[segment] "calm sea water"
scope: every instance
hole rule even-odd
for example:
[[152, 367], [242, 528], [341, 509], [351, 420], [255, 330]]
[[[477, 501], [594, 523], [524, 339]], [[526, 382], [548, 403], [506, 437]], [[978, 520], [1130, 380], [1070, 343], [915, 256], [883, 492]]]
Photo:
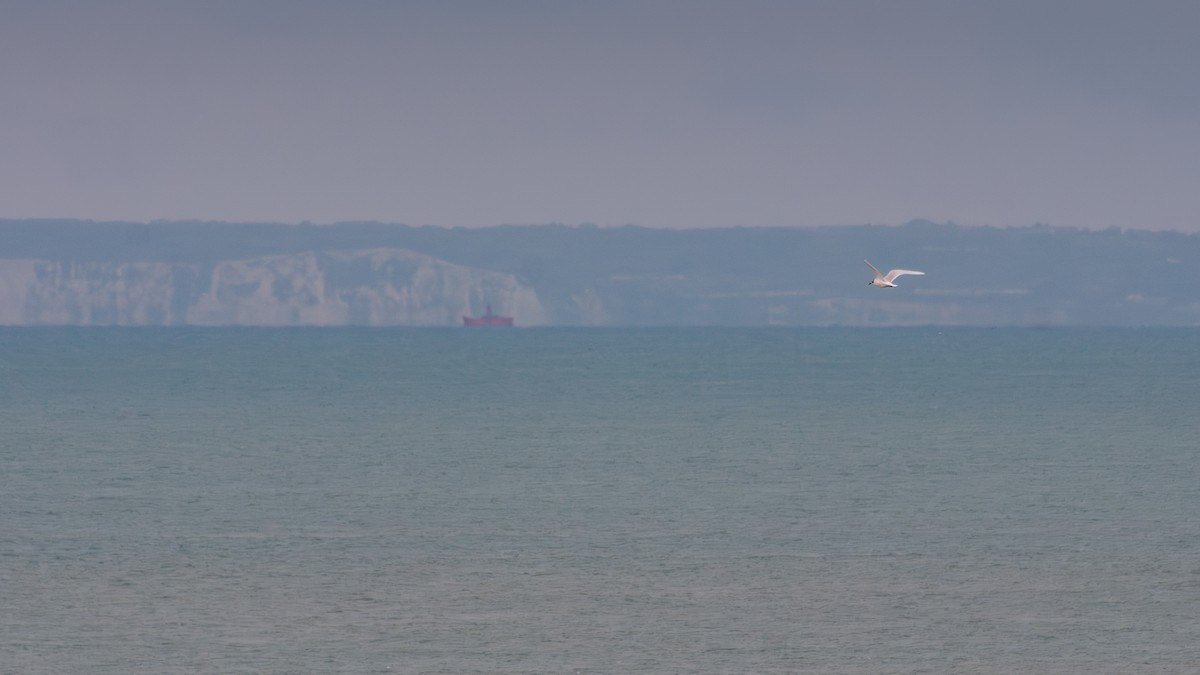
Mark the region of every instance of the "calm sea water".
[[1197, 330], [702, 329], [606, 330], [4, 329], [0, 331], [0, 667], [3, 673], [1131, 673], [1200, 672], [1200, 334]]

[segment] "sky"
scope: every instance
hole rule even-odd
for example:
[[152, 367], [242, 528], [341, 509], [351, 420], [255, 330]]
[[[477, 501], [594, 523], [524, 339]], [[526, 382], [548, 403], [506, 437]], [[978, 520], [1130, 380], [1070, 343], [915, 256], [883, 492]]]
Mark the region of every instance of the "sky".
[[1118, 227], [1200, 232], [1200, 3], [1191, 0], [412, 0], [0, 0], [0, 218], [328, 223], [361, 220], [439, 226], [564, 223], [667, 228], [897, 224], [920, 218], [972, 226]]

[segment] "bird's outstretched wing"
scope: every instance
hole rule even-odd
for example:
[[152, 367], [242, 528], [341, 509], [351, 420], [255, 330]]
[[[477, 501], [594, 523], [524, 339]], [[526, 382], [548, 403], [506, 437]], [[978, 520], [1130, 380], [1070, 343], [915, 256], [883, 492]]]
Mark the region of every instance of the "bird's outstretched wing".
[[889, 271], [884, 280], [890, 283], [894, 281], [897, 277], [905, 275], [923, 275], [926, 273], [918, 271], [898, 269], [894, 269]]
[[878, 269], [873, 266], [870, 262], [864, 259], [864, 261], [872, 270], [877, 278], [882, 280], [883, 276]]

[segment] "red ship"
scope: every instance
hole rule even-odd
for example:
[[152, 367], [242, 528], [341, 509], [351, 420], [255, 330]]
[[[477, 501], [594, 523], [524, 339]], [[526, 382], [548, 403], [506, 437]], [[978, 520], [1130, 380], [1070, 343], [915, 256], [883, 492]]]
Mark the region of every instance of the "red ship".
[[473, 317], [463, 316], [463, 320], [464, 326], [474, 327], [483, 326], [513, 326], [513, 317], [500, 316], [492, 313], [491, 305], [488, 303], [485, 315], [478, 317]]

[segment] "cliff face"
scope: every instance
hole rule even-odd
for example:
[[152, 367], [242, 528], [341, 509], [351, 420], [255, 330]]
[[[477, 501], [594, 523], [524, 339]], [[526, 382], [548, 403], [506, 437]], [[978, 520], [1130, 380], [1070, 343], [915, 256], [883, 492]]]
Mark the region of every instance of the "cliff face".
[[461, 325], [461, 315], [480, 314], [489, 302], [496, 312], [514, 316], [517, 325], [546, 324], [546, 312], [534, 291], [511, 275], [458, 265], [404, 249], [381, 248], [284, 254], [209, 264], [150, 262], [72, 262], [30, 259], [0, 259], [0, 325], [245, 325], [278, 326], [302, 325], [439, 326]]
[[[514, 316], [518, 325], [641, 326], [1148, 325], [1200, 325], [1200, 305], [1192, 292], [1200, 283], [1200, 235], [1111, 230], [1087, 231], [1036, 226], [1027, 228], [968, 228], [917, 221], [898, 227], [865, 225], [822, 228], [735, 228], [669, 231], [630, 227], [510, 226], [472, 229], [348, 223], [327, 226], [238, 223], [109, 223], [0, 219], [0, 288], [0, 325], [459, 325], [463, 314], [480, 315], [489, 302], [497, 313]], [[893, 291], [867, 288], [865, 259], [927, 271]]]

